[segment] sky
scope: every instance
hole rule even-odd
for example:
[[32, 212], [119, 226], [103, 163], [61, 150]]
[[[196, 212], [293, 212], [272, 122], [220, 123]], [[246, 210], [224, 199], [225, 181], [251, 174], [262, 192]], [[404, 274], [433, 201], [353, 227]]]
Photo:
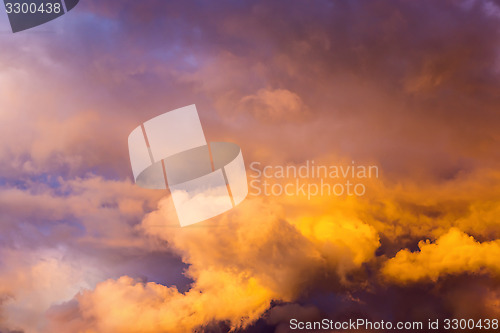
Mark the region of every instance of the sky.
[[[77, 332], [81, 333], [152, 332], [288, 332], [290, 318], [304, 320], [367, 318], [371, 320], [414, 321], [451, 318], [500, 318], [500, 84], [500, 4], [497, 0], [391, 1], [238, 1], [83, 0], [69, 13], [40, 27], [13, 34], [3, 9], [0, 14], [0, 333]], [[208, 141], [235, 142], [241, 147], [247, 170], [253, 161], [265, 165], [304, 165], [308, 160], [324, 165], [358, 164], [378, 166], [380, 177], [365, 180], [365, 196], [251, 196], [231, 211], [191, 227], [179, 228], [173, 203], [167, 192], [142, 189], [134, 184], [127, 146], [127, 135], [141, 123], [160, 114], [195, 103]]]

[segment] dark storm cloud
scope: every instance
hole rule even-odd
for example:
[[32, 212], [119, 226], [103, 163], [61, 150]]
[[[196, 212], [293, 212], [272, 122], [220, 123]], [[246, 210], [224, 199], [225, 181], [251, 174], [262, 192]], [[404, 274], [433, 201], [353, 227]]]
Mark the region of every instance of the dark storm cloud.
[[[285, 89], [298, 96], [317, 118], [330, 120], [318, 124], [309, 122], [299, 125], [326, 132], [334, 124], [341, 124], [324, 141], [319, 142], [312, 136], [302, 135], [300, 141], [293, 142], [298, 147], [288, 158], [298, 159], [334, 151], [341, 154], [350, 154], [357, 158], [370, 157], [378, 160], [390, 171], [409, 169], [414, 173], [419, 171], [415, 164], [423, 164], [439, 177], [448, 178], [463, 170], [467, 171], [481, 164], [496, 165], [499, 156], [495, 146], [498, 142], [499, 104], [499, 17], [494, 2], [424, 1], [417, 2], [405, 1], [316, 1], [313, 6], [300, 1], [205, 2], [154, 2], [114, 1], [104, 5], [89, 1], [85, 9], [118, 25], [116, 48], [147, 60], [145, 76], [169, 72], [172, 76], [165, 79], [165, 91], [172, 88], [171, 81], [185, 88], [188, 83], [199, 93], [207, 95], [218, 108], [217, 112], [227, 117], [237, 111], [234, 105], [262, 89]], [[274, 126], [270, 131], [274, 137], [278, 134], [289, 135], [290, 130]], [[255, 140], [260, 144], [274, 144], [271, 136], [264, 134]], [[162, 94], [162, 88], [152, 87], [153, 93]], [[217, 82], [217, 75], [227, 78], [221, 83]], [[286, 123], [288, 114], [282, 114], [281, 121]], [[246, 114], [256, 114], [246, 108]]]

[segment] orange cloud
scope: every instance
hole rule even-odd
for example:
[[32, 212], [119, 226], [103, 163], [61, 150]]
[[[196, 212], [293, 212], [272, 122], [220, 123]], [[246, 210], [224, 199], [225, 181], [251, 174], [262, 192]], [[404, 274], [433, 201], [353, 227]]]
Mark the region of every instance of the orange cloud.
[[84, 292], [77, 296], [81, 318], [85, 323], [84, 327], [79, 327], [78, 332], [97, 332], [101, 333], [124, 332], [138, 332], [151, 333], [164, 331], [171, 332], [190, 332], [199, 327], [208, 325], [211, 321], [230, 321], [233, 328], [245, 326], [249, 322], [256, 320], [259, 316], [269, 305], [269, 299], [274, 296], [253, 278], [228, 271], [207, 271], [203, 272], [199, 279], [186, 294], [179, 293], [175, 287], [168, 287], [155, 283], [140, 283], [128, 277], [123, 277], [117, 280], [109, 280], [101, 283], [92, 291]]
[[[475, 215], [465, 208], [457, 211], [456, 207], [476, 207], [478, 198], [484, 203], [491, 199], [496, 190], [484, 191], [485, 179], [493, 179], [479, 174], [469, 178], [455, 180], [438, 190], [406, 182], [403, 188], [397, 186], [389, 187], [375, 179], [367, 180], [367, 195], [363, 197], [339, 197], [317, 196], [307, 200], [305, 196], [250, 197], [235, 209], [217, 218], [186, 228], [179, 228], [174, 207], [169, 197], [160, 200], [158, 209], [147, 215], [137, 230], [151, 237], [161, 239], [189, 265], [185, 274], [195, 281], [189, 291], [182, 293], [173, 287], [168, 287], [153, 283], [145, 284], [126, 277], [118, 281], [108, 281], [98, 286], [95, 291], [87, 291], [77, 297], [79, 318], [83, 318], [78, 330], [94, 329], [98, 332], [124, 331], [128, 333], [145, 326], [146, 331], [167, 330], [176, 325], [185, 331], [191, 331], [210, 323], [227, 322], [234, 328], [247, 326], [263, 315], [273, 301], [292, 302], [306, 295], [309, 290], [364, 289], [367, 283], [372, 286], [376, 281], [357, 282], [352, 277], [363, 270], [363, 265], [377, 265], [382, 262], [381, 273], [386, 283], [404, 284], [437, 280], [441, 276], [484, 271], [496, 273], [500, 268], [494, 261], [500, 250], [498, 241], [479, 243], [454, 227], [449, 231], [442, 226], [451, 225], [471, 225]], [[420, 243], [421, 252], [401, 251], [393, 258], [384, 263], [385, 255], [377, 257], [375, 252], [381, 248], [381, 234], [389, 241], [402, 245], [406, 234], [422, 237], [435, 234], [439, 237], [436, 243]], [[100, 303], [112, 309], [114, 301], [112, 295], [120, 295], [117, 302], [127, 309], [125, 312], [100, 310]], [[494, 228], [495, 224], [488, 224], [475, 228], [480, 235]], [[494, 206], [488, 205], [483, 208], [494, 216]], [[209, 301], [219, 306], [217, 311], [207, 305]], [[397, 217], [402, 219], [392, 224], [385, 222]], [[135, 318], [124, 325], [124, 316]], [[167, 315], [167, 309], [174, 312], [175, 316]], [[66, 327], [60, 320], [53, 323]], [[131, 298], [126, 290], [133, 290]], [[164, 318], [159, 323], [153, 318]], [[143, 317], [152, 320], [141, 321]], [[150, 299], [158, 299], [148, 304]]]
[[442, 276], [464, 273], [473, 273], [478, 274], [484, 272], [496, 275], [500, 274], [500, 240], [480, 243], [473, 238], [453, 227], [449, 232], [437, 239], [435, 243], [421, 241], [419, 244], [420, 252], [412, 252], [405, 250], [398, 252], [396, 256], [385, 263], [382, 269], [382, 274], [389, 279], [399, 283], [409, 283], [429, 280], [435, 282]]
[[186, 274], [195, 281], [188, 292], [181, 293], [174, 287], [168, 287], [153, 283], [141, 283], [125, 277], [116, 281], [110, 280], [99, 284], [94, 291], [87, 291], [76, 297], [82, 322], [89, 322], [80, 328], [79, 333], [88, 329], [92, 332], [134, 332], [140, 330], [144, 332], [171, 331], [188, 332], [213, 322], [222, 321], [229, 322], [232, 328], [245, 327], [259, 318], [269, 307], [272, 300], [292, 301], [317, 283], [330, 284], [330, 288], [348, 282], [344, 276], [372, 259], [379, 244], [377, 232], [373, 228], [354, 218], [348, 218], [342, 214], [299, 218], [288, 222], [284, 220], [282, 206], [260, 198], [249, 198], [233, 211], [214, 220], [185, 228], [177, 227], [175, 212], [168, 197], [160, 201], [158, 210], [148, 215], [143, 221], [142, 228], [146, 233], [159, 237], [167, 241], [171, 249], [179, 253], [185, 262], [191, 264]]

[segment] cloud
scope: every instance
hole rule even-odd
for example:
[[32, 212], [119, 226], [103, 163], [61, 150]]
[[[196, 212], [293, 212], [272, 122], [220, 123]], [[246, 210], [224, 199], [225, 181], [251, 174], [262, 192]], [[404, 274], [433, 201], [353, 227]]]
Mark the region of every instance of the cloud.
[[[467, 177], [451, 181], [439, 191], [429, 186], [428, 192], [410, 188], [388, 187], [379, 181], [367, 183], [367, 198], [347, 198], [315, 197], [309, 201], [300, 196], [270, 198], [250, 197], [235, 209], [215, 219], [186, 228], [179, 228], [175, 210], [169, 197], [159, 200], [158, 208], [146, 216], [137, 230], [156, 244], [178, 254], [188, 266], [184, 274], [194, 281], [187, 291], [182, 291], [157, 283], [147, 283], [126, 276], [98, 284], [95, 290], [84, 291], [72, 301], [60, 307], [52, 307], [49, 318], [51, 330], [63, 330], [107, 332], [117, 331], [132, 332], [141, 329], [148, 331], [168, 330], [176, 326], [188, 331], [216, 323], [227, 323], [228, 327], [247, 327], [263, 316], [275, 301], [292, 302], [309, 299], [310, 295], [317, 293], [338, 293], [350, 301], [343, 301], [343, 306], [359, 306], [352, 293], [374, 292], [383, 296], [379, 283], [401, 285], [434, 280], [435, 276], [416, 274], [428, 267], [436, 267], [436, 277], [481, 271], [482, 255], [496, 246], [496, 241], [483, 243], [490, 244], [485, 248], [456, 229], [451, 238], [444, 227], [446, 223], [473, 226], [474, 210], [476, 199], [484, 203], [496, 195], [496, 186], [485, 192], [482, 184], [492, 184], [490, 176], [480, 174], [472, 178]], [[411, 253], [406, 250], [384, 263], [392, 250], [387, 247], [392, 242], [396, 247], [406, 243], [405, 234], [418, 239], [433, 234], [441, 236], [435, 244], [421, 244], [421, 253]], [[483, 228], [475, 227], [476, 233], [485, 235], [497, 225], [493, 220]], [[383, 282], [366, 272], [368, 267], [378, 273], [378, 264], [385, 277]], [[494, 205], [484, 205], [481, 216], [494, 216]], [[409, 262], [399, 261], [404, 252], [417, 259]], [[453, 256], [464, 260], [444, 260], [449, 253]], [[387, 222], [396, 217], [402, 218], [392, 226]], [[123, 320], [124, 313], [134, 320]], [[450, 294], [450, 298], [468, 296]], [[481, 299], [490, 299], [486, 291]], [[118, 309], [104, 312], [104, 307]], [[283, 325], [273, 320], [270, 325]], [[479, 265], [469, 264], [479, 259]], [[390, 306], [395, 312], [398, 304]], [[364, 309], [369, 315], [372, 309]], [[478, 245], [480, 250], [472, 252]], [[461, 241], [465, 246], [458, 247]]]
[[497, 259], [500, 254], [500, 241], [495, 241], [480, 243], [474, 240], [474, 238], [466, 234], [455, 228], [451, 228], [449, 232], [437, 239], [435, 245], [428, 241], [419, 243], [420, 251], [413, 253], [407, 250], [399, 251], [396, 256], [385, 263], [382, 272], [386, 277], [399, 283], [409, 283], [430, 280], [435, 282], [442, 276], [450, 274], [472, 273], [477, 274], [485, 272], [495, 275], [500, 274], [500, 264]]
[[[155, 240], [141, 237], [135, 229], [145, 212], [154, 207], [161, 194], [138, 190], [128, 181], [112, 181], [93, 176], [83, 179], [64, 180], [60, 177], [45, 184], [36, 180], [28, 180], [19, 187], [2, 186], [0, 190], [1, 222], [1, 248], [0, 293], [2, 300], [0, 327], [4, 330], [21, 329], [27, 332], [41, 332], [47, 325], [45, 313], [52, 305], [70, 300], [81, 290], [94, 288], [96, 284], [108, 278], [117, 278], [126, 272], [135, 278], [153, 279], [160, 281], [168, 278], [172, 284], [185, 284], [187, 279], [177, 279], [183, 268], [182, 263], [168, 252]], [[163, 269], [158, 263], [168, 265]]]
[[260, 89], [256, 94], [245, 96], [240, 101], [238, 107], [241, 113], [250, 114], [260, 121], [273, 123], [280, 122], [300, 121], [307, 117], [309, 111], [307, 107], [298, 95], [286, 89]]
[[[99, 332], [168, 331], [176, 328], [180, 331], [191, 331], [212, 322], [228, 322], [231, 328], [246, 327], [256, 321], [270, 306], [273, 300], [294, 301], [309, 289], [320, 283], [327, 289], [334, 289], [346, 282], [345, 276], [350, 272], [360, 268], [362, 264], [373, 258], [375, 250], [379, 245], [376, 232], [368, 226], [357, 220], [349, 221], [326, 217], [290, 223], [280, 218], [280, 208], [255, 197], [246, 201], [233, 211], [208, 224], [200, 224], [185, 228], [176, 227], [175, 212], [169, 199], [160, 200], [160, 209], [146, 216], [142, 226], [148, 234], [155, 235], [167, 241], [171, 249], [181, 255], [184, 261], [190, 265], [186, 273], [194, 281], [187, 293], [180, 293], [175, 289], [153, 283], [143, 284], [124, 277], [117, 281], [108, 281], [98, 285], [94, 291], [87, 291], [76, 297], [80, 322], [88, 323], [79, 330], [94, 329]], [[258, 217], [253, 213], [257, 210], [261, 212]], [[65, 325], [56, 321], [54, 325]], [[131, 321], [124, 321], [124, 316]]]
[[[68, 325], [72, 325], [73, 329], [78, 332], [94, 331], [99, 332], [152, 332], [165, 331], [188, 332], [207, 325], [213, 321], [229, 321], [233, 328], [241, 327], [254, 320], [269, 306], [269, 291], [264, 288], [254, 278], [226, 271], [210, 271], [206, 270], [199, 278], [189, 291], [184, 294], [178, 292], [175, 287], [168, 287], [153, 282], [145, 283], [138, 282], [128, 277], [122, 277], [117, 280], [109, 280], [101, 283], [92, 291], [83, 292], [76, 297], [77, 307], [72, 303], [52, 309], [50, 314], [52, 325], [49, 331], [68, 329]], [[72, 316], [75, 320], [68, 322], [63, 315], [72, 309], [76, 310]], [[77, 327], [73, 326], [75, 322], [79, 323]]]
[[75, 263], [64, 261], [64, 250], [49, 249], [37, 251], [2, 249], [2, 272], [0, 276], [0, 294], [5, 296], [2, 306], [2, 316], [1, 325], [16, 329], [20, 329], [27, 332], [38, 332], [42, 330], [46, 322], [44, 312], [53, 304], [62, 300], [71, 299], [80, 289], [91, 288], [96, 281], [96, 277], [91, 275], [96, 274], [97, 270], [88, 269], [84, 271]]
[[[361, 1], [341, 2], [317, 1], [312, 5], [299, 1], [205, 2], [204, 1], [83, 1], [72, 13], [41, 28], [40, 33], [1, 35], [0, 74], [0, 237], [2, 296], [2, 331], [96, 332], [169, 329], [179, 324], [184, 330], [242, 327], [252, 330], [252, 323], [269, 314], [268, 326], [282, 326], [288, 315], [347, 317], [362, 315], [386, 319], [389, 315], [407, 320], [426, 316], [498, 314], [498, 268], [485, 249], [494, 252], [500, 237], [499, 212], [499, 31], [498, 6], [492, 1]], [[367, 195], [361, 198], [304, 197], [252, 198], [228, 214], [191, 228], [179, 229], [169, 197], [132, 186], [126, 143], [127, 134], [139, 124], [157, 114], [196, 102], [209, 141], [235, 141], [241, 146], [246, 161], [277, 165], [301, 164], [308, 159], [327, 164], [362, 162], [379, 165], [382, 179], [367, 182]], [[44, 292], [48, 282], [60, 285], [60, 292]], [[416, 266], [416, 279], [404, 272]], [[73, 272], [74, 264], [86, 272]], [[429, 238], [436, 243], [419, 243]]]

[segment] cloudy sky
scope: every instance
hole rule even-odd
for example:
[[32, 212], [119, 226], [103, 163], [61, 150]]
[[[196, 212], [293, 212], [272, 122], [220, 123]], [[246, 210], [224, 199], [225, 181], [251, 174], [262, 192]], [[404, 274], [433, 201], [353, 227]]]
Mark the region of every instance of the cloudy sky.
[[[400, 321], [454, 318], [500, 318], [500, 4], [497, 0], [349, 1], [238, 1], [82, 0], [72, 12], [39, 27], [12, 35], [5, 12], [0, 12], [0, 333], [77, 332], [85, 333], [148, 332], [226, 332], [233, 328], [242, 332], [287, 332], [289, 319], [309, 320], [363, 318]], [[379, 166], [380, 178], [367, 180], [364, 197], [251, 196], [230, 212], [192, 227], [178, 228], [174, 206], [167, 193], [142, 189], [133, 184], [126, 137], [138, 125], [160, 113], [196, 103], [207, 140], [237, 142], [247, 165], [255, 161], [265, 165], [302, 165], [311, 159], [328, 166], [352, 162]]]

